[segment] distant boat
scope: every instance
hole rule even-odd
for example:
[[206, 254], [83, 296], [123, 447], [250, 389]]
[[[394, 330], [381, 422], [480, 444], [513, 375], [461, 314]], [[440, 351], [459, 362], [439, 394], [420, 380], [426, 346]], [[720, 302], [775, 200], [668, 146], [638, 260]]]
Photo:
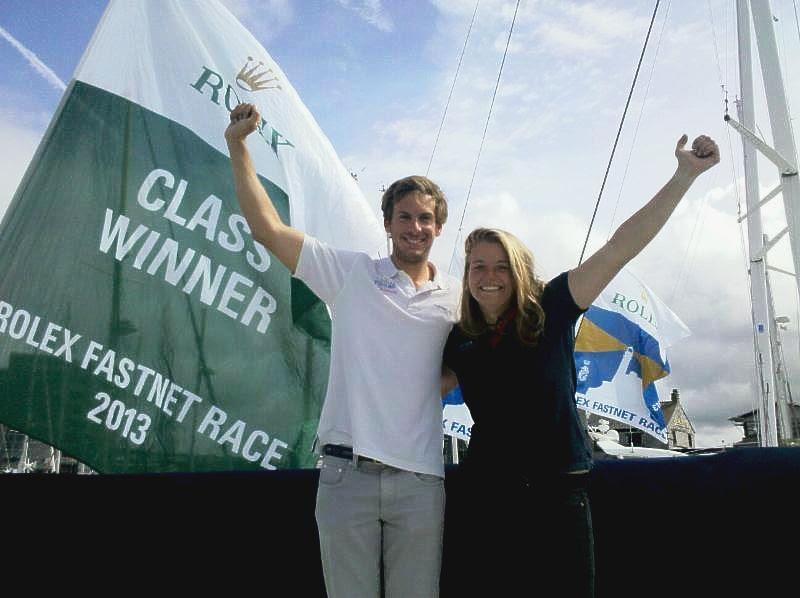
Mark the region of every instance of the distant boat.
[[599, 426], [590, 426], [588, 432], [593, 444], [593, 455], [596, 460], [608, 459], [653, 458], [666, 458], [685, 457], [684, 453], [672, 450], [637, 446], [625, 446], [619, 443], [619, 435], [617, 431], [609, 427], [607, 420], [600, 420]]

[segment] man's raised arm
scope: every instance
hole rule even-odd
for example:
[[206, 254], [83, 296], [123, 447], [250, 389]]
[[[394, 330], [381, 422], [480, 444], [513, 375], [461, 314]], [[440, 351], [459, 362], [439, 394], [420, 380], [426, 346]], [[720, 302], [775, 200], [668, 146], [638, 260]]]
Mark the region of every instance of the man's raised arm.
[[261, 118], [256, 107], [252, 104], [240, 104], [230, 112], [230, 123], [225, 132], [225, 138], [229, 149], [236, 192], [241, 211], [247, 222], [254, 239], [263, 245], [293, 273], [295, 272], [303, 242], [304, 233], [283, 223], [266, 190], [259, 180], [246, 143], [247, 136], [256, 130]]

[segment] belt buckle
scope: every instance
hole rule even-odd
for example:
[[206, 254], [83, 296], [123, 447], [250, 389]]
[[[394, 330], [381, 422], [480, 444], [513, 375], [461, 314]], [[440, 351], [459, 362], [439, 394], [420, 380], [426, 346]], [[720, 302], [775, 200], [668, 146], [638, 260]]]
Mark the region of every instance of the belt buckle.
[[354, 468], [358, 468], [359, 462], [380, 464], [380, 462], [372, 458], [359, 455], [350, 447], [342, 445], [325, 444], [322, 449], [323, 454], [346, 459], [351, 459]]

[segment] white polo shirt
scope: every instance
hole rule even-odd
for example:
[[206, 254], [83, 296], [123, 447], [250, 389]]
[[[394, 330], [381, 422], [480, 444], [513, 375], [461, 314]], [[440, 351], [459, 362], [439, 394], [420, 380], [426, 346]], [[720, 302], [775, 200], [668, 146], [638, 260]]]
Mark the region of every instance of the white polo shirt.
[[436, 272], [434, 279], [417, 289], [408, 275], [395, 267], [389, 258], [374, 260], [364, 253], [334, 249], [306, 234], [295, 274], [330, 307], [333, 316], [330, 376], [318, 430], [318, 444], [351, 445], [356, 453], [404, 470], [443, 476], [442, 445], [442, 411], [440, 382], [443, 347], [452, 325], [458, 318], [460, 284], [454, 277]]

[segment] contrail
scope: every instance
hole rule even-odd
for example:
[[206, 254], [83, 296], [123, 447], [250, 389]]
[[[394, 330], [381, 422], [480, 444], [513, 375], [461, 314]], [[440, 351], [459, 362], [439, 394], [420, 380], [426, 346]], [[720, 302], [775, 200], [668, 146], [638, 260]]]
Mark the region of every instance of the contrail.
[[32, 52], [25, 47], [2, 27], [0, 25], [0, 34], [26, 58], [33, 68], [53, 86], [63, 92], [66, 88], [65, 83], [61, 81], [59, 77]]

